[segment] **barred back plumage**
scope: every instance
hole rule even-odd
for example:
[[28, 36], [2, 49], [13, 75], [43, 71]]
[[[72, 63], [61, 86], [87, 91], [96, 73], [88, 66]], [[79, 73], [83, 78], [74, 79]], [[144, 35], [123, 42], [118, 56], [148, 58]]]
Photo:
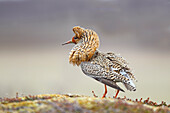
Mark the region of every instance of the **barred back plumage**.
[[[74, 43], [76, 44], [72, 49], [70, 53], [69, 60], [69, 62], [73, 64], [78, 66], [81, 65], [81, 70], [82, 68], [83, 73], [87, 75], [104, 84], [116, 89], [124, 92], [124, 90], [119, 87], [116, 83], [119, 82], [123, 83], [127, 89], [131, 91], [135, 91], [136, 89], [134, 84], [133, 81], [134, 79], [136, 82], [136, 79], [132, 72], [131, 71], [126, 60], [122, 57], [113, 53], [103, 53], [96, 49], [99, 47], [99, 38], [96, 32], [92, 30], [83, 28], [78, 26], [77, 26], [73, 28], [73, 33], [74, 31], [75, 35], [72, 40], [72, 41], [67, 42], [66, 44], [70, 43]], [[105, 93], [107, 93], [107, 90], [105, 89], [106, 90]], [[106, 94], [102, 96], [105, 97]]]

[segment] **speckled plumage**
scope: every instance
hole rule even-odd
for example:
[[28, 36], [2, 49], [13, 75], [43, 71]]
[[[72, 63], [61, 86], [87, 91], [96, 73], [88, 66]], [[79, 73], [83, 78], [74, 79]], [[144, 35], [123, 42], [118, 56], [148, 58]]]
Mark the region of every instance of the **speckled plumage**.
[[100, 52], [96, 50], [95, 54], [93, 56], [90, 60], [86, 62], [82, 62], [81, 64], [81, 68], [84, 73], [89, 76], [111, 87], [115, 88], [119, 90], [124, 91], [124, 90], [119, 87], [116, 83], [117, 82], [121, 82], [125, 85], [127, 89], [131, 91], [135, 91], [136, 90], [135, 86], [132, 81], [132, 79], [136, 80], [130, 69], [125, 62], [125, 60], [123, 58], [116, 55], [112, 53], [107, 53], [105, 54]]
[[78, 26], [77, 26], [73, 28], [73, 33], [74, 31], [75, 35], [72, 40], [76, 45], [73, 47], [70, 53], [69, 60], [69, 62], [73, 64], [78, 66], [81, 65], [81, 68], [84, 74], [85, 74], [104, 84], [124, 92], [124, 90], [119, 87], [116, 83], [119, 82], [123, 83], [127, 89], [131, 91], [135, 91], [136, 89], [134, 84], [132, 80], [136, 80], [135, 76], [133, 74], [128, 66], [128, 64], [125, 59], [120, 56], [113, 53], [103, 53], [96, 49], [99, 47], [99, 38], [96, 32], [92, 30], [83, 28]]

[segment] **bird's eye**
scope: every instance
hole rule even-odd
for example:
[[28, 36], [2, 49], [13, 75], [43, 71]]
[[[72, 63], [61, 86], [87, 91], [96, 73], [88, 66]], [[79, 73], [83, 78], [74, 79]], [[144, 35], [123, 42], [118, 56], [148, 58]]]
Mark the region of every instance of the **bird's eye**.
[[74, 39], [79, 39], [76, 37], [74, 37]]

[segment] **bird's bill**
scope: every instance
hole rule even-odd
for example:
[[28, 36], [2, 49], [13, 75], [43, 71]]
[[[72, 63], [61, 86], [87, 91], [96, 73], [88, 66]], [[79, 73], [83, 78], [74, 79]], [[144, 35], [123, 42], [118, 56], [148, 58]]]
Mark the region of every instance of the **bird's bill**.
[[68, 44], [73, 43], [72, 41], [68, 41], [68, 42], [61, 44], [64, 45]]

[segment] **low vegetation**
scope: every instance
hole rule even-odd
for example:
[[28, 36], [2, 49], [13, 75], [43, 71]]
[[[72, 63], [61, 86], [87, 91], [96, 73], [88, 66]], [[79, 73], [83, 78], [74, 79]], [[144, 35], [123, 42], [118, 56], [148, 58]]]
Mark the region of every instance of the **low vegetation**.
[[1, 98], [0, 101], [0, 112], [8, 112], [15, 113], [19, 112], [23, 113], [27, 112], [27, 113], [31, 112], [42, 113], [47, 113], [45, 112], [52, 113], [56, 113], [54, 112], [63, 113], [67, 112], [86, 113], [96, 112], [103, 113], [109, 113], [107, 112], [116, 113], [120, 112], [129, 113], [165, 113], [169, 112], [170, 113], [170, 105], [167, 105], [165, 101], [160, 104], [158, 104], [155, 102], [150, 101], [148, 97], [146, 100], [140, 99], [132, 100], [125, 97], [123, 98], [115, 98], [117, 99], [111, 98], [104, 98], [104, 99], [96, 97], [91, 97], [79, 95], [69, 95], [49, 94], [44, 94], [46, 95], [41, 95], [31, 96], [31, 95], [23, 97], [18, 97], [18, 95], [14, 98]]

